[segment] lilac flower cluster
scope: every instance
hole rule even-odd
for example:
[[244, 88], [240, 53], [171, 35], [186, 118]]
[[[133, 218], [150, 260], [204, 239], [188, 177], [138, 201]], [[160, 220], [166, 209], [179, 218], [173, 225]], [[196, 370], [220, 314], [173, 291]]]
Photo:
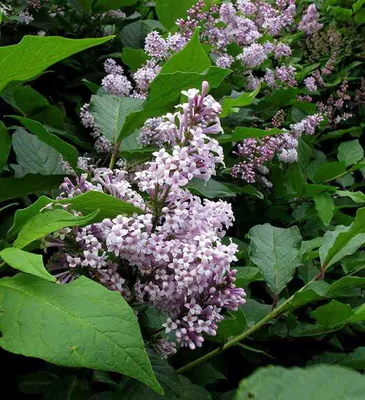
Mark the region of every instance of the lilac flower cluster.
[[308, 8], [306, 12], [303, 16], [299, 24], [298, 25], [298, 29], [305, 32], [306, 35], [311, 35], [314, 33], [319, 31], [323, 26], [323, 24], [318, 23], [319, 16], [315, 5], [311, 4]]
[[[271, 183], [266, 177], [269, 173], [269, 169], [266, 164], [277, 155], [278, 160], [285, 163], [292, 163], [297, 161], [297, 156], [298, 138], [303, 134], [314, 134], [315, 130], [323, 119], [322, 115], [316, 114], [307, 117], [298, 123], [290, 125], [290, 132], [285, 133], [274, 136], [267, 136], [260, 139], [249, 138], [238, 144], [234, 154], [238, 156], [240, 161], [231, 168], [231, 174], [234, 178], [238, 178], [250, 183], [259, 183], [269, 188], [273, 187]], [[285, 119], [285, 115], [281, 109], [273, 118], [273, 125], [277, 127], [282, 125]]]
[[[179, 28], [179, 32], [168, 36], [165, 41], [157, 31], [151, 32], [146, 39], [145, 50], [155, 65], [161, 64], [174, 53], [182, 49], [191, 37], [196, 27], [201, 27], [200, 40], [204, 43], [212, 46], [212, 56], [217, 66], [229, 69], [236, 60], [242, 62], [242, 73], [247, 77], [247, 88], [257, 88], [259, 80], [252, 71], [260, 67], [270, 56], [275, 60], [276, 68], [275, 72], [270, 70], [273, 81], [269, 86], [273, 88], [277, 80], [277, 86], [292, 86], [296, 84], [294, 76], [295, 68], [283, 64], [285, 57], [291, 56], [291, 49], [287, 44], [280, 42], [278, 38], [284, 30], [293, 26], [295, 11], [294, 0], [285, 0], [278, 2], [275, 6], [263, 1], [242, 0], [235, 3], [223, 3], [220, 7], [213, 5], [206, 11], [204, 1], [200, 0], [188, 12], [188, 16], [185, 20], [180, 19], [176, 22]], [[231, 44], [237, 45], [243, 50], [236, 57], [229, 54], [228, 49]], [[262, 38], [269, 33], [272, 37], [272, 41], [263, 41]], [[285, 75], [285, 70], [289, 74], [290, 78]]]
[[[165, 330], [166, 338], [157, 337], [153, 346], [165, 355], [176, 352], [175, 343], [193, 349], [201, 346], [205, 335], [215, 335], [218, 322], [223, 319], [222, 309], [236, 310], [244, 301], [245, 291], [234, 286], [236, 270], [230, 270], [230, 264], [236, 260], [237, 245], [231, 243], [225, 246], [222, 242], [226, 229], [232, 226], [234, 218], [230, 204], [223, 201], [202, 200], [184, 188], [192, 178], [207, 180], [215, 171], [215, 164], [223, 161], [222, 150], [216, 141], [207, 135], [221, 132], [218, 116], [221, 108], [211, 96], [207, 95], [208, 85], [204, 81], [201, 94], [195, 88], [182, 93], [188, 97], [188, 102], [177, 106], [177, 112], [148, 122], [145, 127], [154, 132], [145, 136], [145, 141], [167, 146], [154, 153], [154, 159], [135, 175], [135, 180], [141, 190], [148, 195], [144, 198], [133, 189], [125, 171], [100, 168], [92, 168], [92, 177], [89, 181], [86, 174], [78, 177], [74, 183], [66, 177], [60, 198], [70, 198], [90, 190], [102, 191], [139, 207], [144, 213], [140, 215], [120, 216], [81, 228], [67, 229], [49, 236], [45, 240], [45, 248], [54, 247], [59, 250], [51, 257], [49, 268], [61, 282], [68, 282], [81, 274], [86, 274], [112, 290], [118, 291], [129, 301], [135, 299], [155, 307], [166, 317]], [[162, 133], [162, 138], [157, 139], [158, 133]]]
[[349, 112], [354, 104], [350, 104], [351, 96], [349, 93], [349, 86], [347, 81], [344, 81], [336, 92], [335, 94], [331, 94], [327, 100], [326, 103], [320, 102], [317, 103], [317, 108], [320, 113], [326, 116], [328, 123], [330, 127], [336, 127], [341, 121], [345, 121], [353, 117], [353, 113]]

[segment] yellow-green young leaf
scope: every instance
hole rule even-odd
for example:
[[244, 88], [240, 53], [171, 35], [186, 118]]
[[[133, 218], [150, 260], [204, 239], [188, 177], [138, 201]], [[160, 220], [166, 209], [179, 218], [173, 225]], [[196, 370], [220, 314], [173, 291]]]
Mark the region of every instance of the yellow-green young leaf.
[[10, 152], [11, 144], [11, 138], [4, 124], [0, 121], [0, 172], [1, 174], [2, 170], [6, 163]]
[[350, 227], [340, 226], [334, 231], [328, 231], [324, 236], [323, 244], [320, 248], [320, 256], [321, 264], [326, 268], [339, 261], [346, 256], [354, 253], [365, 241], [365, 208], [362, 208], [357, 211], [355, 220]]
[[261, 88], [260, 84], [255, 91], [254, 89], [254, 91], [247, 93], [243, 93], [239, 94], [239, 93], [234, 97], [225, 97], [223, 98], [221, 103], [222, 107], [222, 112], [220, 116], [220, 118], [222, 118], [230, 114], [231, 114], [233, 108], [238, 107], [242, 107], [250, 105], [259, 92]]
[[347, 191], [336, 191], [336, 194], [341, 197], [348, 197], [356, 203], [365, 203], [365, 195], [364, 193], [359, 191], [355, 192]]
[[335, 211], [335, 207], [334, 202], [330, 193], [326, 192], [318, 194], [314, 196], [315, 208], [317, 211], [318, 215], [324, 224], [324, 225], [328, 226], [332, 219]]
[[74, 54], [89, 48], [103, 43], [113, 38], [113, 36], [103, 37], [105, 38], [70, 39], [57, 36], [50, 37], [32, 36], [26, 35], [19, 44], [0, 47], [0, 93], [10, 81], [24, 81], [34, 77], [53, 64]]
[[52, 282], [57, 280], [45, 269], [42, 256], [24, 251], [17, 248], [10, 247], [5, 249], [0, 252], [0, 256], [7, 264], [13, 268], [18, 270], [38, 277]]
[[199, 40], [199, 29], [196, 29], [192, 37], [187, 45], [183, 49], [168, 60], [163, 66], [160, 73], [171, 73], [179, 71], [184, 72], [196, 72], [201, 73], [212, 65], [211, 64], [209, 57], [203, 48]]
[[109, 290], [99, 284], [82, 276], [68, 285], [59, 285], [25, 274], [19, 274], [14, 277], [0, 280], [0, 291], [2, 299], [0, 323], [2, 336], [0, 340], [0, 346], [10, 352], [43, 359], [49, 362], [68, 367], [78, 367], [117, 372], [137, 379], [162, 394], [162, 390], [154, 374], [144, 347], [136, 316], [132, 310], [120, 294]]
[[88, 215], [84, 216], [75, 216], [68, 212], [63, 210], [54, 210], [42, 212], [36, 215], [27, 222], [20, 231], [18, 236], [14, 243], [14, 247], [19, 248], [23, 248], [34, 241], [42, 238], [49, 234], [65, 227], [82, 226], [92, 222], [99, 212], [99, 208]]
[[274, 227], [268, 224], [254, 226], [248, 233], [251, 240], [250, 249], [250, 259], [259, 268], [266, 283], [273, 293], [277, 295], [282, 291], [292, 278], [296, 267], [300, 264], [300, 251], [302, 239], [298, 228], [296, 227], [285, 229]]
[[355, 323], [358, 322], [364, 322], [365, 320], [365, 304], [362, 304], [361, 306], [355, 309], [353, 315], [351, 319], [351, 322]]
[[343, 367], [319, 364], [305, 369], [297, 368], [286, 369], [278, 366], [271, 366], [259, 369], [249, 377], [242, 380], [235, 396], [234, 400], [294, 400], [363, 400], [365, 388], [365, 377], [361, 374]]

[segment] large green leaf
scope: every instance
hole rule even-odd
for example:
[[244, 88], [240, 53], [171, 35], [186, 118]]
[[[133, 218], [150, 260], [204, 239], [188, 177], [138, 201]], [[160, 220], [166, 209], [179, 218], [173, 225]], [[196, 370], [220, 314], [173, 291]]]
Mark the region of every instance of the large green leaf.
[[96, 191], [90, 191], [74, 197], [56, 201], [44, 196], [39, 197], [35, 202], [25, 209], [20, 209], [16, 211], [13, 225], [7, 234], [7, 238], [10, 239], [17, 235], [26, 223], [35, 216], [39, 214], [42, 209], [47, 205], [51, 203], [60, 204], [69, 204], [71, 209], [80, 212], [84, 214], [88, 214], [99, 208], [101, 208], [97, 216], [99, 221], [100, 221], [106, 218], [113, 218], [119, 215], [131, 215], [135, 213], [140, 214], [144, 212], [130, 203], [121, 200], [105, 193]]
[[120, 133], [127, 116], [132, 113], [141, 109], [144, 100], [126, 97], [121, 98], [119, 97], [108, 95], [101, 96], [93, 95], [91, 99], [90, 108], [90, 112], [93, 116], [97, 125], [100, 129], [102, 134], [113, 144], [114, 144], [120, 141]]
[[4, 178], [0, 179], [0, 201], [3, 201], [25, 196], [30, 194], [43, 192], [58, 188], [64, 179], [64, 175], [52, 175], [48, 176], [33, 174], [28, 174], [21, 178]]
[[156, 10], [159, 20], [166, 28], [170, 29], [174, 27], [177, 19], [182, 18], [186, 18], [187, 14], [187, 10], [193, 6], [197, 2], [194, 0], [181, 0], [177, 1], [172, 4], [170, 0], [156, 0]]
[[320, 183], [330, 181], [336, 178], [341, 175], [343, 175], [346, 170], [346, 166], [345, 162], [341, 161], [337, 162], [327, 162], [316, 166], [314, 174], [314, 182], [316, 183]]
[[118, 292], [113, 292], [82, 276], [68, 285], [59, 285], [25, 274], [19, 274], [12, 278], [5, 278], [0, 281], [0, 290], [3, 301], [1, 307], [1, 326], [2, 336], [0, 340], [0, 346], [8, 351], [27, 356], [41, 358], [49, 362], [70, 367], [81, 367], [118, 372], [138, 379], [160, 393], [163, 392], [154, 374], [145, 350], [135, 314]]
[[254, 226], [248, 233], [251, 240], [250, 249], [250, 258], [253, 263], [257, 265], [261, 272], [265, 281], [273, 293], [277, 295], [281, 292], [292, 278], [296, 267], [300, 264], [300, 249], [302, 239], [298, 228], [296, 227], [285, 229], [274, 227], [268, 224]]
[[12, 247], [10, 247], [5, 249], [0, 252], [0, 257], [9, 265], [13, 268], [18, 270], [38, 277], [52, 282], [57, 280], [44, 268], [43, 260], [41, 255], [34, 254]]
[[71, 39], [55, 36], [51, 37], [31, 36], [26, 35], [19, 44], [0, 47], [0, 93], [10, 81], [24, 81], [34, 77], [51, 65], [76, 53], [103, 43], [113, 38], [113, 36], [92, 39]]
[[339, 160], [345, 162], [346, 166], [349, 166], [354, 164], [358, 162], [363, 159], [364, 155], [364, 150], [359, 141], [358, 140], [354, 140], [352, 141], [342, 142], [339, 146], [337, 155]]
[[359, 191], [355, 192], [347, 191], [336, 191], [336, 194], [341, 197], [348, 197], [356, 203], [365, 203], [365, 195], [364, 193]]
[[23, 114], [23, 116], [28, 117], [41, 111], [45, 108], [49, 106], [48, 100], [30, 86], [26, 85], [27, 86], [17, 86], [11, 90], [6, 91], [1, 97], [8, 103], [14, 107], [17, 110]]
[[328, 226], [332, 219], [335, 211], [335, 207], [334, 202], [330, 193], [326, 192], [324, 192], [314, 196], [313, 200], [314, 198], [315, 207], [320, 218], [324, 224], [324, 225]]
[[146, 119], [162, 115], [173, 108], [173, 106], [178, 104], [181, 95], [181, 91], [191, 88], [200, 88], [203, 81], [208, 81], [212, 88], [217, 87], [230, 72], [230, 70], [214, 67], [210, 67], [202, 73], [188, 72], [177, 72], [165, 74], [158, 74], [156, 78], [151, 82], [149, 96], [145, 103], [144, 107], [142, 111], [132, 113], [128, 115], [122, 129], [121, 137], [124, 138], [130, 135], [146, 121]]
[[28, 133], [22, 129], [18, 129], [12, 136], [12, 142], [18, 164], [11, 166], [14, 168], [17, 177], [21, 177], [27, 174], [55, 175], [64, 173], [64, 169], [62, 166], [59, 153], [49, 145], [39, 140], [37, 136]]
[[316, 320], [318, 324], [322, 325], [326, 329], [333, 329], [338, 324], [342, 325], [348, 321], [352, 317], [352, 313], [351, 306], [343, 303], [333, 300], [325, 305], [319, 307], [312, 312], [311, 311], [311, 316]]
[[29, 119], [21, 117], [17, 117], [13, 116], [18, 120], [31, 132], [37, 136], [39, 140], [51, 147], [55, 150], [62, 155], [63, 159], [71, 165], [73, 169], [77, 169], [78, 152], [74, 147], [48, 131], [42, 124], [36, 121]]
[[10, 152], [11, 146], [11, 138], [4, 124], [0, 121], [0, 172], [1, 174], [2, 170], [6, 163]]
[[186, 72], [196, 72], [200, 73], [204, 71], [211, 66], [210, 60], [199, 41], [199, 31], [200, 30], [196, 29], [194, 34], [187, 45], [183, 49], [168, 60], [163, 66], [160, 73], [171, 73], [179, 71]]
[[322, 266], [326, 268], [339, 261], [346, 256], [354, 253], [365, 241], [365, 208], [362, 208], [357, 211], [355, 220], [351, 226], [338, 228], [336, 231], [330, 231], [325, 234], [323, 243], [320, 249], [320, 257]]
[[248, 400], [252, 399], [259, 400], [363, 400], [365, 388], [365, 377], [359, 373], [339, 366], [316, 365], [305, 369], [296, 368], [288, 369], [277, 366], [271, 366], [257, 370], [254, 374], [249, 377], [242, 380], [236, 394], [235, 400]]
[[102, 220], [106, 218], [113, 218], [119, 215], [123, 215], [142, 214], [144, 211], [130, 203], [117, 198], [102, 192], [94, 191], [90, 191], [74, 197], [56, 201], [55, 204], [69, 204], [71, 209], [86, 214], [91, 213], [97, 209], [100, 208], [97, 219]]
[[76, 216], [66, 211], [59, 209], [48, 211], [44, 211], [36, 215], [27, 222], [20, 231], [18, 236], [14, 243], [14, 247], [23, 248], [34, 241], [42, 238], [49, 234], [65, 227], [82, 226], [87, 224], [94, 220], [100, 209], [98, 209], [86, 216]]
[[354, 369], [363, 370], [365, 369], [365, 347], [357, 347], [353, 352], [349, 353], [331, 353], [329, 352], [323, 353], [318, 356], [314, 357], [315, 363], [335, 364]]

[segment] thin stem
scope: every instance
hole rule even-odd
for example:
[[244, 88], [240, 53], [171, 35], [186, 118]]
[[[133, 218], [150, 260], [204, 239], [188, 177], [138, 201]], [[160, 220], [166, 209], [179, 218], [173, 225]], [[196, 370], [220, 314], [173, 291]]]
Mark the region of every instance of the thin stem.
[[120, 142], [118, 143], [119, 142], [115, 143], [111, 156], [110, 162], [109, 165], [109, 169], [113, 169], [115, 165], [117, 156], [121, 143]]
[[[254, 333], [262, 327], [268, 322], [273, 319], [276, 318], [285, 311], [286, 311], [288, 306], [292, 301], [295, 294], [286, 300], [278, 307], [272, 310], [272, 311], [250, 328], [244, 331], [229, 341], [221, 347], [214, 350], [186, 365], [175, 371], [180, 374], [181, 374], [207, 361], [211, 358], [217, 355], [234, 346], [246, 338]], [[299, 289], [297, 293], [303, 291], [307, 288], [309, 284], [318, 279], [316, 276], [300, 289]], [[321, 278], [325, 271], [326, 267], [321, 267]]]

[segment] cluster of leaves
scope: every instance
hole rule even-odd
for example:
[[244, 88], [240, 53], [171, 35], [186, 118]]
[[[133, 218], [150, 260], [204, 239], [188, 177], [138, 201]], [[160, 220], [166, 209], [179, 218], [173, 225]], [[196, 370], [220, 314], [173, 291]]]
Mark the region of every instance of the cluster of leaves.
[[[236, 284], [247, 292], [247, 301], [235, 312], [227, 313], [215, 337], [208, 339], [202, 349], [191, 351], [181, 349], [167, 361], [152, 353], [146, 344], [151, 333], [162, 328], [154, 309], [131, 308], [121, 296], [84, 277], [66, 285], [57, 285], [53, 276], [44, 267], [47, 257], [40, 248], [41, 238], [64, 227], [83, 226], [122, 214], [129, 215], [139, 211], [135, 207], [103, 193], [89, 192], [68, 201], [81, 217], [61, 209], [38, 212], [52, 202], [66, 173], [60, 157], [78, 172], [77, 158], [84, 154], [97, 158], [85, 129], [81, 127], [78, 116], [80, 108], [91, 96], [91, 111], [102, 133], [128, 162], [137, 163], [150, 158], [151, 149], [142, 147], [135, 138], [146, 119], [171, 111], [180, 98], [181, 90], [197, 87], [205, 80], [209, 82], [212, 94], [222, 105], [222, 124], [226, 134], [218, 138], [224, 149], [227, 169], [236, 162], [231, 152], [238, 141], [283, 133], [281, 129], [271, 129], [273, 116], [281, 109], [286, 113], [285, 127], [317, 112], [315, 104], [297, 100], [298, 96], [309, 94], [300, 83], [328, 61], [328, 54], [315, 61], [308, 55], [308, 40], [302, 33], [288, 34], [286, 39], [293, 49], [289, 62], [297, 67], [297, 88], [244, 92], [244, 78], [234, 71], [213, 66], [207, 46], [201, 46], [197, 32], [186, 47], [166, 62], [150, 86], [147, 100], [109, 96], [100, 87], [103, 60], [108, 57], [118, 58], [129, 72], [135, 71], [148, 59], [143, 48], [145, 36], [155, 29], [165, 35], [174, 31], [176, 18], [183, 18], [195, 1], [182, 0], [172, 7], [169, 0], [150, 2], [127, 0], [73, 0], [45, 2], [28, 25], [20, 25], [16, 14], [8, 15], [1, 10], [0, 85], [0, 174], [1, 339], [2, 355], [9, 366], [9, 389], [28, 398], [63, 399], [140, 399], [147, 395], [157, 399], [267, 399], [317, 398], [362, 399], [365, 387], [365, 380], [357, 371], [365, 371], [365, 313], [364, 298], [365, 276], [365, 195], [362, 191], [365, 172], [363, 138], [365, 107], [359, 103], [353, 109], [353, 117], [333, 127], [325, 121], [315, 136], [302, 136], [299, 141], [297, 162], [284, 166], [275, 158], [270, 165], [271, 190], [235, 180], [223, 169], [205, 185], [198, 180], [189, 187], [191, 192], [207, 199], [223, 198], [232, 203], [236, 222], [227, 234], [239, 247]], [[326, 102], [345, 80], [349, 82], [351, 95], [360, 87], [364, 66], [365, 1], [318, 1], [322, 24], [336, 29], [353, 46], [339, 53], [335, 68], [326, 85], [313, 94], [317, 102]], [[109, 10], [122, 10], [127, 16], [119, 21], [107, 15]], [[9, 2], [18, 13], [32, 2]], [[99, 164], [107, 167], [111, 155]], [[36, 35], [40, 29], [46, 29], [46, 36]], [[305, 9], [308, 4], [300, 1], [299, 10]]]

